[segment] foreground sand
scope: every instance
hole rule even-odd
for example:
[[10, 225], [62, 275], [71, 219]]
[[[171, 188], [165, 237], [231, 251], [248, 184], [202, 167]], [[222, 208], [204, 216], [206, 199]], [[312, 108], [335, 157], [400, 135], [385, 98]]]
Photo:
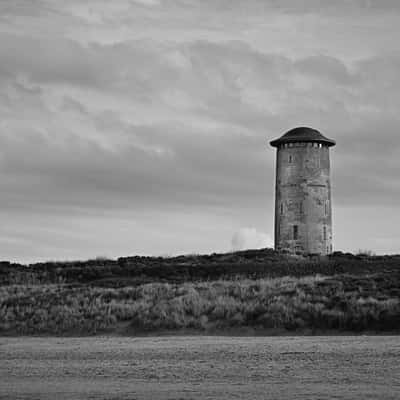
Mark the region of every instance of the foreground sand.
[[0, 338], [0, 398], [15, 399], [182, 399], [329, 399], [397, 399], [400, 388], [400, 341], [398, 336], [249, 337], [205, 336], [165, 336], [161, 337], [77, 337], [71, 338], [39, 337]]

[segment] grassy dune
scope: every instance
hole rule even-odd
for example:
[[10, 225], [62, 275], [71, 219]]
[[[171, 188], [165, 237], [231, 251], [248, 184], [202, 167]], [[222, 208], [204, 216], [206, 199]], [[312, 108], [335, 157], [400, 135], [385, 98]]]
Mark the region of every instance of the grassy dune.
[[300, 258], [292, 257], [276, 252], [270, 248], [261, 250], [251, 250], [228, 253], [204, 255], [186, 255], [174, 257], [148, 257], [136, 256], [119, 258], [115, 260], [100, 258], [85, 261], [51, 262], [24, 265], [0, 261], [0, 285], [23, 284], [57, 284], [64, 283], [108, 287], [136, 286], [141, 284], [158, 282], [173, 283], [183, 283], [187, 282], [242, 279], [253, 279], [274, 278], [286, 276], [298, 277], [311, 276], [319, 274], [329, 276], [340, 274], [350, 274], [356, 276], [363, 276], [367, 274], [397, 274], [400, 270], [400, 255], [372, 256], [365, 254], [354, 254], [337, 252], [328, 257], [320, 258]]
[[398, 287], [393, 287], [393, 280], [389, 277], [370, 275], [362, 277], [339, 275], [334, 277], [314, 276], [297, 278], [289, 277], [251, 280], [247, 279], [192, 282], [176, 284], [166, 283], [154, 283], [118, 288], [95, 287], [86, 285], [51, 284], [37, 285], [9, 285], [0, 287], [0, 333], [5, 334], [91, 334], [110, 332], [133, 334], [137, 333], [189, 329], [207, 333], [233, 329], [251, 328], [255, 330], [276, 329], [290, 332], [319, 331], [395, 331], [400, 330], [400, 304]]
[[71, 262], [51, 262], [28, 265], [0, 262], [0, 334], [54, 334], [58, 335], [93, 334], [106, 332], [128, 334], [168, 331], [189, 330], [207, 333], [247, 329], [260, 332], [272, 330], [293, 332], [366, 331], [386, 332], [400, 331], [400, 256], [377, 256], [336, 253], [327, 258], [295, 258], [267, 249], [223, 254], [193, 255], [174, 257], [130, 257], [113, 260], [105, 259]]

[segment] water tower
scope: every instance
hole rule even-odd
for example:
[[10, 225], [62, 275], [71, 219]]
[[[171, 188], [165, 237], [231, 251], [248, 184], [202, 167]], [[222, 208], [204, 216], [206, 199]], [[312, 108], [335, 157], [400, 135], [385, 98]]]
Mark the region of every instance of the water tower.
[[275, 217], [275, 250], [285, 250], [292, 254], [302, 254], [306, 255], [313, 254], [325, 255], [332, 252], [332, 215], [329, 148], [335, 145], [335, 141], [327, 138], [318, 131], [307, 127], [299, 127], [289, 131], [279, 138], [270, 142], [271, 146], [277, 147], [276, 172]]

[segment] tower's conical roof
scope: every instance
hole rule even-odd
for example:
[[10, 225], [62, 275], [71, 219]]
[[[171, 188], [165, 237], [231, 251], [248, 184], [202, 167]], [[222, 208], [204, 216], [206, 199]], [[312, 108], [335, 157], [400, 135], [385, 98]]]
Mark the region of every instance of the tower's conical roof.
[[337, 143], [333, 140], [329, 139], [316, 130], [308, 127], [299, 127], [292, 129], [287, 132], [281, 137], [270, 142], [270, 146], [277, 147], [284, 143], [303, 142], [315, 142], [324, 144], [330, 147], [335, 145]]

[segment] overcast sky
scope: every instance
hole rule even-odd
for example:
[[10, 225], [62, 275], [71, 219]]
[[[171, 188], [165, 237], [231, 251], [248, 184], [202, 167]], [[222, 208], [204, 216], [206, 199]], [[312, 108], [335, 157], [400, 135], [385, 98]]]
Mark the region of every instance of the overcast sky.
[[267, 143], [295, 126], [309, 125], [338, 142], [331, 152], [334, 244], [336, 250], [368, 249], [380, 253], [400, 252], [400, 3], [396, 0], [325, 0], [245, 0], [136, 0], [1, 0], [0, 9], [0, 259], [27, 262], [49, 259], [79, 259], [100, 256], [116, 257], [137, 254], [166, 255], [230, 250], [236, 248], [272, 245], [275, 150]]

